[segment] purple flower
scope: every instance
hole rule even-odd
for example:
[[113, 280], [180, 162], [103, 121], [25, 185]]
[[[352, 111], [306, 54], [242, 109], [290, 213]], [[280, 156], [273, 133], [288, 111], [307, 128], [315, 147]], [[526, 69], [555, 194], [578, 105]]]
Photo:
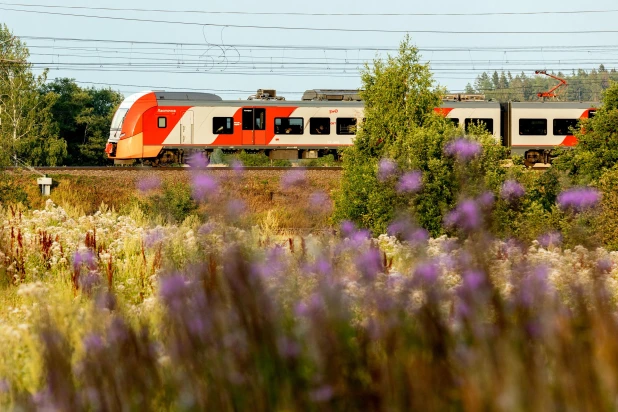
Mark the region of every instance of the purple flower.
[[300, 186], [306, 183], [306, 173], [302, 170], [294, 170], [287, 172], [282, 176], [281, 181], [281, 185], [283, 189], [289, 189], [293, 187]]
[[558, 246], [561, 244], [562, 240], [562, 235], [558, 232], [553, 231], [544, 234], [539, 237], [538, 240], [539, 244], [544, 248], [548, 248], [550, 246]]
[[155, 190], [159, 188], [161, 184], [161, 180], [157, 177], [155, 176], [151, 176], [153, 177], [147, 177], [143, 179], [140, 179], [137, 183], [137, 187], [140, 192], [145, 193]]
[[218, 186], [217, 182], [211, 177], [207, 175], [202, 174], [194, 176], [193, 181], [193, 195], [194, 199], [198, 201], [202, 201], [212, 194], [216, 193]]
[[215, 229], [215, 224], [211, 222], [210, 222], [203, 224], [198, 230], [198, 234], [204, 236], [206, 236], [212, 233]]
[[479, 205], [484, 208], [490, 208], [494, 203], [494, 195], [491, 191], [486, 191], [481, 194], [476, 200], [478, 204]]
[[394, 175], [397, 169], [397, 164], [393, 160], [387, 159], [381, 159], [378, 166], [378, 177], [379, 181], [385, 181]]
[[95, 256], [93, 252], [89, 249], [81, 249], [76, 251], [73, 257], [73, 266], [74, 270], [78, 270], [82, 265], [86, 265], [87, 267], [92, 268], [96, 267]]
[[317, 293], [313, 293], [308, 299], [297, 304], [294, 311], [297, 316], [306, 317], [322, 311], [325, 307], [325, 303], [323, 297]]
[[410, 222], [402, 219], [394, 222], [387, 228], [387, 233], [392, 236], [401, 236], [402, 239], [408, 242], [413, 245], [416, 245], [425, 242], [429, 238], [429, 234], [427, 230], [417, 227]]
[[414, 269], [414, 275], [419, 278], [420, 278], [427, 283], [432, 284], [436, 281], [440, 274], [440, 267], [436, 261], [431, 261], [427, 262], [421, 263]]
[[471, 231], [477, 229], [482, 224], [482, 217], [481, 212], [477, 204], [474, 200], [468, 199], [459, 203], [458, 206], [445, 217], [445, 225], [453, 227], [458, 227], [464, 230]]
[[184, 277], [179, 275], [175, 275], [161, 279], [160, 286], [160, 294], [164, 301], [168, 303], [174, 301], [183, 297], [187, 288]]
[[323, 192], [319, 191], [311, 194], [309, 199], [309, 203], [312, 209], [319, 212], [328, 213], [332, 209], [332, 205], [329, 196]]
[[597, 189], [590, 187], [584, 187], [582, 188], [575, 188], [567, 190], [559, 194], [557, 201], [560, 208], [565, 210], [570, 209], [577, 212], [592, 208], [598, 204], [601, 198], [601, 194]]
[[397, 191], [401, 193], [414, 193], [418, 191], [422, 186], [422, 175], [420, 171], [412, 171], [404, 174], [399, 180], [396, 187]]
[[209, 160], [207, 156], [202, 152], [197, 152], [190, 156], [187, 163], [193, 168], [205, 168], [209, 165]]
[[479, 271], [473, 270], [469, 270], [462, 273], [463, 281], [463, 286], [468, 290], [473, 291], [478, 289], [483, 283], [485, 277], [483, 273]]
[[463, 138], [460, 138], [448, 144], [445, 148], [445, 152], [447, 155], [454, 156], [461, 160], [469, 160], [475, 157], [481, 153], [481, 145], [477, 142]]
[[525, 194], [525, 190], [521, 184], [514, 180], [506, 180], [503, 184], [501, 189], [500, 196], [505, 200], [509, 202], [513, 202], [521, 197]]
[[236, 171], [242, 171], [244, 168], [244, 164], [239, 160], [234, 160], [231, 165], [232, 169]]
[[613, 265], [612, 261], [608, 258], [603, 258], [599, 260], [598, 260], [596, 264], [597, 270], [598, 270], [602, 273], [607, 273], [611, 272]]
[[382, 273], [384, 270], [382, 259], [382, 255], [379, 249], [375, 248], [370, 248], [367, 252], [363, 253], [357, 257], [356, 261], [356, 265], [357, 269], [361, 274], [364, 279], [369, 280], [373, 280], [378, 273]]
[[341, 223], [340, 228], [341, 233], [343, 237], [349, 237], [354, 233], [355, 233], [357, 229], [356, 225], [352, 222], [347, 220]]
[[287, 337], [280, 337], [277, 342], [278, 351], [280, 355], [284, 358], [291, 359], [297, 358], [301, 353], [301, 345], [297, 342]]

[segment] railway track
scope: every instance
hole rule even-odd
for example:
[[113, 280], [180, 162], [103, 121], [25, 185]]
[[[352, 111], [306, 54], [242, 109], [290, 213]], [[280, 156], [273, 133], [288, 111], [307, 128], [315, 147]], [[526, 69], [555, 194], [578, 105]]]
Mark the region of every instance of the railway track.
[[[163, 171], [187, 171], [196, 169], [188, 167], [158, 167], [136, 166], [123, 167], [115, 166], [100, 167], [88, 166], [62, 166], [58, 167], [38, 167], [34, 168], [37, 172], [58, 173], [65, 171], [146, 171], [150, 172]], [[282, 170], [280, 171], [295, 170], [320, 171], [335, 171], [342, 170], [342, 167], [337, 166], [335, 167], [243, 167], [239, 170], [245, 170], [252, 171], [256, 170], [271, 171]], [[236, 170], [231, 167], [214, 166], [214, 167], [201, 168], [200, 170], [225, 171]], [[6, 168], [6, 170], [25, 169], [22, 167], [16, 167], [12, 166]]]

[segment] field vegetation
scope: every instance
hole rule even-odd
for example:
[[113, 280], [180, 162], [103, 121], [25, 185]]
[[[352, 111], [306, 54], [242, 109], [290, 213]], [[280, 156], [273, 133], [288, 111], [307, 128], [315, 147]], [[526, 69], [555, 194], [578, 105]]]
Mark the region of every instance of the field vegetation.
[[[616, 169], [610, 160], [589, 168], [591, 156], [611, 159], [616, 136], [609, 122], [617, 108], [608, 103], [578, 132], [582, 145], [561, 156], [555, 167], [543, 173], [517, 165], [502, 167], [507, 153], [480, 128], [464, 132], [432, 113], [442, 91], [434, 88], [428, 66], [419, 63], [417, 51], [405, 39], [398, 53], [363, 74], [367, 118], [355, 146], [343, 153], [344, 171], [337, 179], [295, 168], [281, 172], [248, 173], [238, 161], [222, 175], [208, 170], [204, 156], [194, 156], [184, 176], [155, 174], [115, 177], [110, 187], [90, 176], [59, 176], [48, 200], [21, 183], [32, 176], [2, 173], [0, 200], [0, 407], [5, 409], [54, 410], [615, 410], [618, 393], [618, 282]], [[610, 100], [618, 88], [614, 85], [605, 96]], [[284, 229], [307, 229], [303, 234]]]

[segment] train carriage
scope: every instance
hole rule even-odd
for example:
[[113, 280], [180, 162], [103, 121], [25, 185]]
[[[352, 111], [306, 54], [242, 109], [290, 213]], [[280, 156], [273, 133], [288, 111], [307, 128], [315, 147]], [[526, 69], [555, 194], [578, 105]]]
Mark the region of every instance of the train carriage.
[[[363, 119], [363, 104], [357, 90], [308, 90], [300, 101], [288, 101], [276, 95], [276, 91], [259, 89], [257, 94], [246, 100], [225, 101], [215, 94], [154, 91], [134, 94], [123, 101], [113, 119], [106, 150], [108, 157], [118, 163], [133, 162], [137, 159], [158, 163], [183, 163], [187, 154], [196, 150], [208, 152], [218, 148], [231, 151], [243, 150], [267, 153], [272, 159], [315, 158], [352, 144]], [[502, 103], [480, 100], [479, 96], [451, 95], [436, 111], [453, 121], [456, 125], [466, 129], [472, 124], [482, 124], [500, 142], [511, 149], [512, 153], [523, 155], [528, 164], [549, 162], [551, 149], [557, 146], [571, 146], [577, 143], [572, 131], [580, 120], [593, 116], [598, 104], [591, 102], [546, 102], [524, 103], [516, 102]]]

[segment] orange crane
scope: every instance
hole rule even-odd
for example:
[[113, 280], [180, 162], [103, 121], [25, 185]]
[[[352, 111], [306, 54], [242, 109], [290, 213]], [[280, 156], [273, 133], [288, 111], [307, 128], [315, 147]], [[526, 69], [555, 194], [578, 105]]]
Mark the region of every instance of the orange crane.
[[557, 97], [557, 95], [553, 92], [556, 90], [560, 87], [564, 85], [565, 86], [567, 86], [567, 82], [563, 79], [551, 74], [549, 74], [544, 70], [538, 70], [534, 72], [536, 73], [534, 74], [543, 74], [552, 78], [559, 81], [560, 83], [555, 86], [548, 91], [547, 92], [543, 92], [537, 93], [537, 96], [542, 98], [551, 97]]

